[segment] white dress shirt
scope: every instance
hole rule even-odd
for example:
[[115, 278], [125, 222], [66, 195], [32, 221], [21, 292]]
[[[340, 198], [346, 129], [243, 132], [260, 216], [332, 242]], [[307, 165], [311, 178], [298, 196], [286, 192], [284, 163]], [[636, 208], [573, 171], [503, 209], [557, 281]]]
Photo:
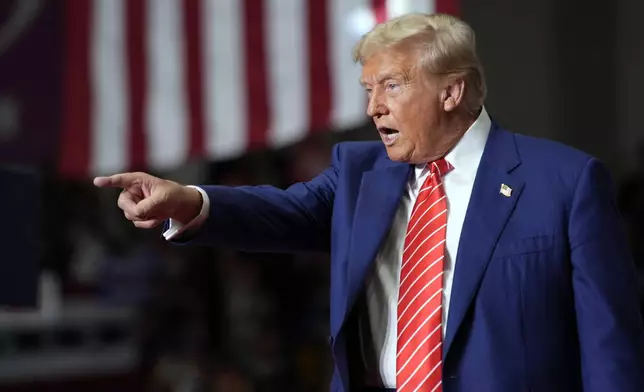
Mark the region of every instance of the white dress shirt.
[[[380, 374], [384, 388], [396, 388], [397, 313], [399, 281], [402, 259], [402, 252], [407, 225], [420, 188], [429, 174], [429, 169], [424, 165], [418, 165], [414, 170], [393, 220], [390, 232], [384, 241], [375, 261], [372, 275], [367, 282], [366, 291], [366, 298], [373, 343]], [[492, 122], [484, 108], [478, 118], [457, 144], [444, 158], [454, 167], [443, 178], [443, 184], [448, 202], [448, 212], [446, 236], [446, 254], [444, 260], [443, 291], [443, 337], [445, 333], [456, 257], [463, 224], [478, 168], [489, 133]]]
[[194, 186], [190, 185], [189, 187], [196, 189], [199, 191], [202, 197], [202, 207], [198, 216], [193, 219], [192, 221], [185, 225], [179, 222], [170, 219], [169, 224], [167, 230], [163, 234], [164, 238], [168, 241], [176, 237], [182, 233], [188, 230], [201, 226], [208, 216], [210, 208], [210, 203], [209, 198], [207, 194], [204, 190], [199, 187]]
[[[414, 204], [421, 186], [429, 174], [429, 169], [424, 165], [418, 165], [410, 179], [392, 223], [391, 229], [376, 258], [372, 276], [367, 281], [366, 299], [374, 347], [383, 384], [387, 388], [396, 388], [397, 308], [399, 280], [402, 258], [402, 252], [406, 228]], [[478, 118], [457, 144], [445, 157], [454, 168], [443, 177], [443, 184], [448, 202], [448, 214], [446, 236], [446, 253], [444, 261], [443, 290], [443, 336], [445, 333], [454, 269], [461, 232], [478, 167], [481, 159], [491, 126], [491, 121], [484, 107]], [[203, 204], [200, 215], [185, 226], [171, 220], [168, 228], [163, 234], [167, 241], [189, 229], [199, 227], [207, 217], [210, 203], [208, 196], [201, 188], [195, 187], [202, 194]]]

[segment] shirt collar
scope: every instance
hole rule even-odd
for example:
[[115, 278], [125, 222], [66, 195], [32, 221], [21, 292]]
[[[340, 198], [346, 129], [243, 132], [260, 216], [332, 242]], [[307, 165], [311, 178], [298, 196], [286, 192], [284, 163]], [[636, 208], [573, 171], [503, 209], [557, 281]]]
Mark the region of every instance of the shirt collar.
[[[445, 159], [454, 167], [454, 170], [469, 177], [475, 177], [485, 147], [492, 123], [490, 118], [484, 106], [478, 117], [453, 148], [445, 155]], [[417, 179], [421, 177], [427, 164], [416, 165], [415, 173]]]

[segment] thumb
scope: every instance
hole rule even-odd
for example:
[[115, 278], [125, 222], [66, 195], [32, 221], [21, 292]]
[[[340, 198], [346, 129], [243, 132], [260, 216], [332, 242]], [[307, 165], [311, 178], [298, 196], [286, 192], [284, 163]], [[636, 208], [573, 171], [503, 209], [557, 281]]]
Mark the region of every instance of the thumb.
[[96, 177], [93, 182], [95, 186], [100, 187], [107, 187], [126, 188], [130, 187], [133, 183], [137, 181], [141, 181], [141, 175], [136, 173], [121, 173], [110, 176], [104, 177]]
[[142, 220], [146, 220], [150, 219], [155, 218], [157, 206], [159, 205], [159, 199], [153, 195], [152, 196], [145, 198], [136, 204], [134, 211], [136, 217]]

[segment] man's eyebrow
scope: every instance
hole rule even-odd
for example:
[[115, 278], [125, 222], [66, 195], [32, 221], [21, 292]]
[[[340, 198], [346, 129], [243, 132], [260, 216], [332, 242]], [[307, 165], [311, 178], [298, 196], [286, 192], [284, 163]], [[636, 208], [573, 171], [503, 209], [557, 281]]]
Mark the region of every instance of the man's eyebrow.
[[387, 73], [380, 76], [379, 76], [377, 80], [379, 84], [387, 80], [392, 79], [399, 79], [404, 77], [404, 74], [400, 72], [395, 72], [391, 73]]
[[[392, 79], [399, 79], [404, 78], [405, 74], [401, 72], [396, 72], [392, 73], [386, 73], [381, 75], [377, 77], [376, 82], [380, 84], [387, 80]], [[359, 82], [362, 86], [366, 86], [367, 82], [360, 78]]]

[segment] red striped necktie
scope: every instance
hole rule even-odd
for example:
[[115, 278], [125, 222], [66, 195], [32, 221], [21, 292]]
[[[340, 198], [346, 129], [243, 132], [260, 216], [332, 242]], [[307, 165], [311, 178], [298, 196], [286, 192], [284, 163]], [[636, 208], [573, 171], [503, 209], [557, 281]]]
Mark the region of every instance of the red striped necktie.
[[442, 391], [442, 306], [443, 272], [447, 219], [447, 201], [441, 179], [452, 167], [444, 158], [429, 164], [430, 173], [419, 191], [408, 225], [405, 239], [400, 277], [397, 326], [398, 330], [396, 370], [397, 392], [408, 392], [425, 391], [438, 392]]

